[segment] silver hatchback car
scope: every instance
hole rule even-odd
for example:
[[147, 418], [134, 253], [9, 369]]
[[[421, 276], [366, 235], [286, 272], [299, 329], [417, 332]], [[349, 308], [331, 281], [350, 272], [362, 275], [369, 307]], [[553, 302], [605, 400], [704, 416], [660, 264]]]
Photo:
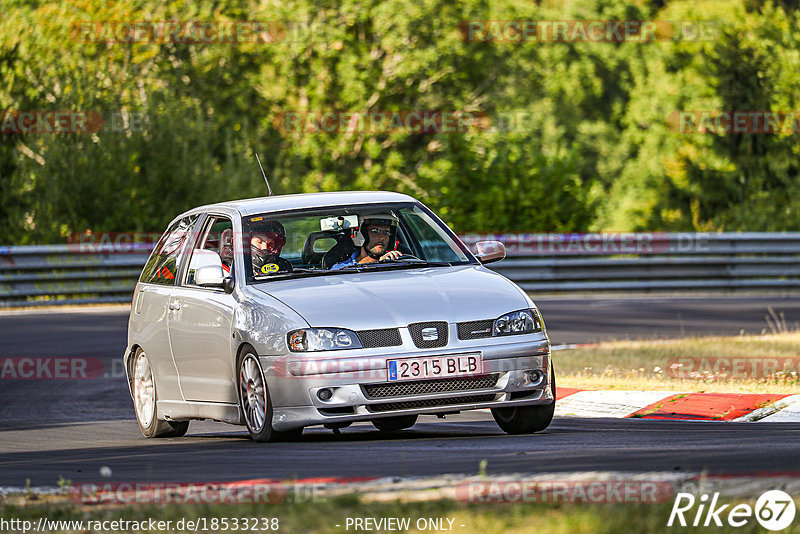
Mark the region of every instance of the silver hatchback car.
[[429, 209], [410, 196], [385, 192], [350, 192], [277, 196], [220, 203], [193, 209], [173, 219], [146, 262], [133, 296], [124, 361], [139, 427], [146, 437], [185, 435], [191, 419], [210, 419], [245, 426], [256, 442], [299, 437], [305, 426], [320, 425], [336, 430], [357, 421], [369, 421], [381, 431], [396, 431], [411, 427], [420, 415], [443, 416], [487, 407], [503, 431], [517, 434], [541, 431], [551, 423], [555, 405], [555, 381], [549, 342], [541, 316], [531, 299], [514, 283], [482, 265], [506, 257], [502, 242], [478, 242], [475, 254]]

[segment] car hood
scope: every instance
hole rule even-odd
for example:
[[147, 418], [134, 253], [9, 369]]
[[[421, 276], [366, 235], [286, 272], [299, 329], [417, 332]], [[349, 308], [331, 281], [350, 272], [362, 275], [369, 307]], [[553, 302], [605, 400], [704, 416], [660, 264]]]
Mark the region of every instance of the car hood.
[[435, 321], [459, 322], [495, 318], [508, 312], [529, 307], [528, 301], [519, 288], [506, 278], [481, 266], [464, 266], [440, 267], [331, 275], [255, 284], [255, 288], [278, 299], [299, 313], [313, 327], [339, 327], [358, 330], [406, 326], [414, 322]]

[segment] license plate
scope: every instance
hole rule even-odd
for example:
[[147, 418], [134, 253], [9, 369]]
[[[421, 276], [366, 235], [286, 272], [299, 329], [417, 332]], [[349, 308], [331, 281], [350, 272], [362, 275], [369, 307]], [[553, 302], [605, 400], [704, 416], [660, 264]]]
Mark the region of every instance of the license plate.
[[442, 356], [388, 360], [388, 381], [394, 381], [461, 376], [479, 375], [483, 373], [483, 362], [480, 354], [468, 354], [470, 355]]

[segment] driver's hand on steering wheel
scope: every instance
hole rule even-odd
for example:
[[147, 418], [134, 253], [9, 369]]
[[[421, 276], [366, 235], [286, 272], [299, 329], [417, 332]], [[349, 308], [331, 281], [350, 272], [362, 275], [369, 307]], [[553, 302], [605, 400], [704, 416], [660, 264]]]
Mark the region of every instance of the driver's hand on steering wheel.
[[400, 251], [394, 250], [388, 252], [380, 257], [379, 261], [390, 260], [396, 260], [403, 256], [403, 255]]

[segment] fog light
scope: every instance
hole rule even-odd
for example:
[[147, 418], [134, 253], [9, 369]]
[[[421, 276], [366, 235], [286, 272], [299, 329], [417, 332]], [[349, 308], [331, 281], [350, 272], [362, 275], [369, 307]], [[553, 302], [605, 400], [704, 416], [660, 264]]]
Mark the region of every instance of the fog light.
[[537, 369], [537, 370], [528, 371], [527, 373], [530, 385], [536, 386], [542, 383], [545, 375], [542, 371]]
[[318, 389], [317, 397], [322, 401], [327, 401], [331, 399], [333, 395], [332, 389], [324, 388], [319, 390]]

